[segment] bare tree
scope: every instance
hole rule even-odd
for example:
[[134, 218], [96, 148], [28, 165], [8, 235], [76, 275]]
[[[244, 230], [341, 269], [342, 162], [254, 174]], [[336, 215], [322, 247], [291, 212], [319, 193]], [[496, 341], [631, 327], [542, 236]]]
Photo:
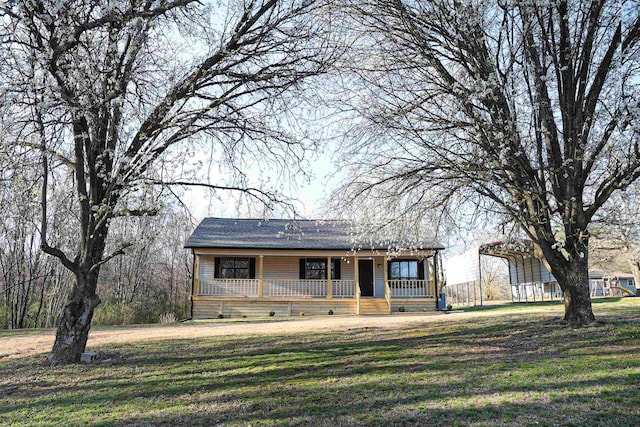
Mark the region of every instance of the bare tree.
[[352, 70], [351, 98], [362, 124], [351, 130], [352, 173], [344, 191], [387, 204], [403, 206], [401, 214], [440, 208], [458, 217], [472, 217], [481, 212], [500, 215], [504, 221], [514, 221], [534, 243], [539, 257], [543, 258], [565, 293], [565, 321], [581, 326], [594, 320], [588, 288], [589, 226], [611, 196], [624, 189], [640, 177], [640, 152], [638, 135], [640, 89], [639, 60], [640, 21], [637, 2], [602, 1], [498, 1], [494, 2], [373, 0], [361, 2], [346, 2], [351, 19], [344, 22], [353, 30], [356, 53], [346, 66]]
[[[37, 202], [41, 183], [38, 165], [39, 155], [37, 150], [23, 150], [5, 143], [13, 137], [11, 130], [5, 128], [8, 132], [0, 145], [0, 160], [2, 179], [0, 186], [0, 216], [3, 220], [0, 224], [0, 314], [0, 328], [19, 328], [53, 326], [48, 309], [58, 306], [59, 293], [51, 290], [62, 288], [68, 281], [68, 275], [61, 272], [62, 266], [56, 265], [56, 261], [40, 251], [39, 224], [40, 211]], [[61, 232], [65, 231], [56, 218], [52, 218], [52, 224]], [[57, 201], [52, 204], [56, 211], [65, 208], [64, 204]]]
[[[314, 18], [318, 6], [314, 0], [268, 0], [205, 4], [192, 0], [105, 1], [101, 0], [50, 1], [46, 0], [17, 0], [0, 5], [3, 66], [10, 107], [21, 117], [23, 126], [15, 144], [39, 149], [42, 159], [42, 204], [41, 249], [57, 258], [75, 276], [75, 283], [58, 324], [55, 343], [47, 361], [54, 364], [77, 362], [85, 348], [95, 307], [101, 302], [96, 292], [101, 266], [130, 247], [126, 241], [109, 253], [106, 249], [111, 222], [118, 217], [154, 214], [160, 208], [137, 198], [146, 184], [189, 184], [194, 176], [180, 177], [177, 162], [204, 152], [229, 162], [228, 166], [242, 178], [242, 167], [248, 156], [264, 161], [303, 157], [306, 146], [286, 131], [287, 112], [296, 107], [292, 97], [285, 96], [307, 78], [323, 72], [329, 59], [320, 37], [322, 21]], [[74, 240], [58, 241], [50, 228], [49, 196], [53, 184], [74, 192], [76, 207], [68, 222], [76, 228]], [[208, 187], [240, 190], [268, 203], [278, 196], [258, 188], [247, 188], [241, 180], [232, 182], [204, 181]]]
[[594, 237], [593, 254], [599, 268], [605, 270], [613, 268], [625, 271], [629, 270], [633, 273], [636, 285], [640, 284], [640, 206], [638, 202], [640, 195], [640, 186], [637, 182], [624, 192], [616, 194], [608, 201], [606, 208], [602, 210], [594, 227], [593, 233]]
[[134, 244], [125, 254], [105, 265], [101, 272], [98, 290], [103, 302], [97, 309], [94, 321], [111, 324], [138, 323], [157, 322], [163, 314], [168, 318], [183, 319], [188, 316], [189, 291], [191, 286], [190, 271], [192, 264], [192, 255], [184, 249], [184, 244], [194, 226], [190, 217], [174, 203], [166, 207], [161, 215], [130, 218], [113, 222], [111, 229], [111, 240], [108, 246], [114, 246], [120, 241], [130, 241]]
[[509, 299], [511, 295], [509, 285], [508, 268], [505, 259], [487, 256], [480, 257], [480, 262], [482, 274], [482, 287], [483, 297], [488, 300]]

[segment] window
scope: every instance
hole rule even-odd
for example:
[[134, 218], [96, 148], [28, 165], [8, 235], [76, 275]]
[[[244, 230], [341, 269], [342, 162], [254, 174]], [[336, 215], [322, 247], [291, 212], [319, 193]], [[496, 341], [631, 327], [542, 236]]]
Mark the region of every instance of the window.
[[229, 278], [244, 279], [255, 278], [255, 258], [239, 258], [221, 257], [215, 259], [215, 278]]
[[326, 264], [326, 260], [320, 259], [305, 259], [305, 270], [304, 279], [326, 279], [326, 275], [327, 269]]
[[389, 280], [424, 280], [424, 262], [417, 260], [393, 260], [388, 263]]
[[[300, 261], [300, 279], [315, 279], [322, 280], [327, 279], [327, 258], [302, 258]], [[340, 280], [340, 259], [331, 259], [331, 279]]]

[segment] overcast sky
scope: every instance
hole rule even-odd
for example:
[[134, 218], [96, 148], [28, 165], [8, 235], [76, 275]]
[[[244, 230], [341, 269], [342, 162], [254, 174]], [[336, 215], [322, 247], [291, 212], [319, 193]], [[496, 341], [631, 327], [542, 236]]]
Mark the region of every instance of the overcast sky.
[[[333, 161], [333, 153], [328, 149], [326, 153], [313, 154], [308, 162], [311, 178], [309, 182], [300, 179], [293, 183], [278, 183], [274, 186], [285, 195], [298, 199], [295, 203], [296, 210], [301, 217], [307, 219], [320, 219], [323, 201], [330, 196], [333, 189], [338, 185], [340, 174], [336, 174], [336, 168]], [[237, 200], [238, 194], [231, 192], [219, 192], [220, 200], [209, 196], [209, 190], [197, 186], [188, 190], [183, 198], [183, 202], [187, 205], [195, 219], [198, 222], [205, 217], [225, 217], [229, 218], [244, 217], [259, 217], [264, 216], [259, 208], [251, 209], [244, 205], [238, 205]], [[257, 183], [259, 179], [258, 172], [254, 170], [249, 176]], [[277, 212], [272, 217], [284, 217], [289, 213]], [[224, 184], [224, 177], [218, 176], [220, 181], [215, 184]], [[215, 180], [217, 176], [212, 176], [211, 181]], [[277, 181], [275, 178], [271, 178], [271, 182]], [[266, 177], [262, 176], [263, 182]]]

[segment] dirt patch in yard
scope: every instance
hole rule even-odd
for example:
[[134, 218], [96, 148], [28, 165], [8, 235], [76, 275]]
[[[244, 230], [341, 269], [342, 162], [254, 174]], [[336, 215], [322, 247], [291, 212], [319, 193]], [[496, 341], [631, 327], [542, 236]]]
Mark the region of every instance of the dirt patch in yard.
[[[443, 313], [411, 314], [384, 316], [318, 316], [299, 318], [252, 320], [246, 319], [239, 320], [229, 319], [210, 321], [199, 321], [167, 325], [102, 328], [92, 328], [87, 349], [95, 349], [105, 344], [157, 340], [193, 338], [212, 336], [282, 335], [286, 335], [345, 330], [356, 328], [375, 328], [386, 329], [413, 326], [419, 323], [445, 321], [454, 319], [493, 316], [498, 313], [484, 312], [473, 312], [467, 313], [456, 312], [448, 314]], [[55, 339], [55, 330], [36, 334], [32, 332], [22, 334], [18, 332], [0, 338], [0, 360], [4, 360], [49, 352]]]

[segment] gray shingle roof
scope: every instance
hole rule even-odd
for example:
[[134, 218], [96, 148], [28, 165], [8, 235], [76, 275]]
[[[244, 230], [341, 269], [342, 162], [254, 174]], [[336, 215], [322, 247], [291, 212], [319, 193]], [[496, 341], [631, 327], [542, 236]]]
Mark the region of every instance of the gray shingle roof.
[[[350, 223], [343, 221], [317, 220], [298, 220], [274, 219], [269, 220], [251, 219], [239, 219], [205, 218], [194, 231], [185, 244], [185, 248], [224, 248], [247, 249], [296, 249], [319, 250], [350, 250], [357, 246], [358, 238], [353, 235]], [[420, 246], [425, 249], [445, 249], [442, 245], [436, 242], [425, 242]], [[375, 249], [368, 245], [360, 245], [365, 249]], [[387, 246], [379, 245], [377, 249], [386, 249]]]

